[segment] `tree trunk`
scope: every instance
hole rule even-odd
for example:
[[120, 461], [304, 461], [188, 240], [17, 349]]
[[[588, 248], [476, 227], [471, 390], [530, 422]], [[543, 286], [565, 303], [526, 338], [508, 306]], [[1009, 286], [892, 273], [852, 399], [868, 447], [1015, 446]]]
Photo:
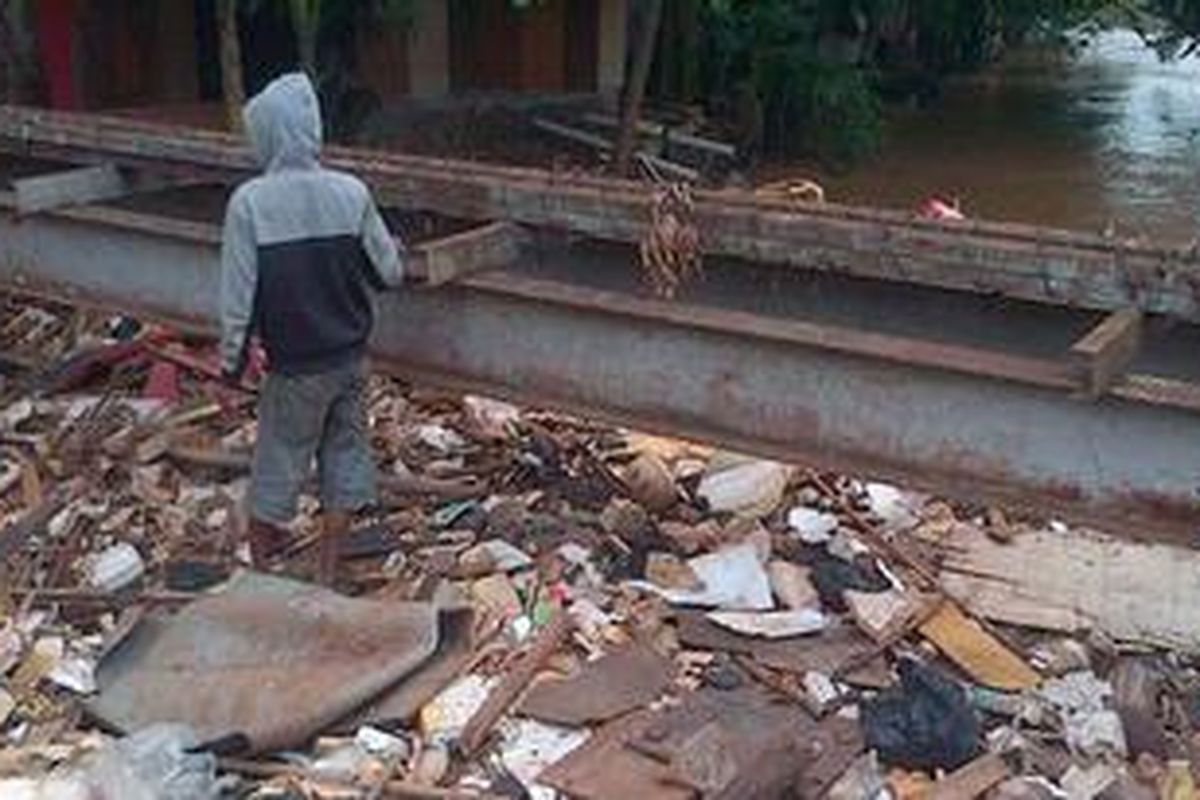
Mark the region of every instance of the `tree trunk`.
[[300, 67], [315, 83], [317, 79], [316, 32], [306, 28], [297, 31], [297, 39]]
[[220, 61], [223, 97], [227, 127], [231, 132], [240, 133], [243, 125], [242, 116], [242, 108], [245, 101], [244, 84], [237, 12], [238, 0], [218, 0], [217, 7], [220, 41]]
[[291, 0], [291, 20], [296, 41], [301, 69], [308, 74], [315, 85], [318, 81], [317, 45], [321, 19], [321, 0]]
[[4, 62], [0, 67], [3, 71], [0, 81], [4, 91], [3, 99], [5, 103], [11, 104], [17, 102], [17, 90], [19, 79], [19, 57], [15, 35], [13, 31], [15, 25], [10, 22], [10, 14], [15, 15], [15, 10], [10, 7], [10, 0], [0, 0], [0, 51], [4, 57]]
[[699, 92], [698, 82], [700, 49], [700, 28], [699, 3], [688, 2], [682, 5], [677, 29], [680, 40], [681, 59], [680, 57], [677, 92], [679, 100], [687, 104], [695, 103]]
[[622, 177], [627, 176], [637, 138], [637, 128], [648, 77], [653, 60], [659, 25], [662, 14], [663, 0], [643, 0], [641, 23], [637, 31], [633, 59], [626, 77], [614, 165], [615, 174]]

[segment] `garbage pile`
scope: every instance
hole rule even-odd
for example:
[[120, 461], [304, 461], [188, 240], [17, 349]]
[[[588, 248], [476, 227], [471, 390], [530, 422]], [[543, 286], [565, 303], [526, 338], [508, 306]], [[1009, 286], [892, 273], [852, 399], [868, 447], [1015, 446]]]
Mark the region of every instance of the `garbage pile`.
[[271, 798], [968, 798], [1191, 798], [1199, 750], [1200, 555], [1187, 549], [1134, 543], [990, 508], [970, 508], [906, 490], [471, 396], [447, 394], [373, 377], [367, 405], [384, 487], [379, 507], [362, 516], [345, 545], [336, 588], [313, 585], [316, 501], [306, 498], [291, 549], [270, 573], [248, 569], [241, 508], [254, 436], [253, 379], [238, 391], [215, 382], [213, 342], [58, 305], [5, 298], [0, 310], [0, 797], [21, 800]]

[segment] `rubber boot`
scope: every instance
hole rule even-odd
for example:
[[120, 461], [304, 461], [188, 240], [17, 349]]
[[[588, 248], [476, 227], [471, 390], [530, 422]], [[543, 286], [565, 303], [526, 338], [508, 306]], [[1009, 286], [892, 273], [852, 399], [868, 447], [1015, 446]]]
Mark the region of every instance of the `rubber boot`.
[[329, 511], [322, 514], [321, 522], [321, 535], [318, 568], [318, 583], [333, 588], [337, 575], [341, 544], [350, 527], [351, 517], [347, 512]]
[[271, 561], [284, 552], [290, 544], [291, 534], [288, 530], [266, 521], [252, 518], [249, 522], [248, 529], [248, 535], [252, 564], [257, 569], [264, 569], [268, 567]]

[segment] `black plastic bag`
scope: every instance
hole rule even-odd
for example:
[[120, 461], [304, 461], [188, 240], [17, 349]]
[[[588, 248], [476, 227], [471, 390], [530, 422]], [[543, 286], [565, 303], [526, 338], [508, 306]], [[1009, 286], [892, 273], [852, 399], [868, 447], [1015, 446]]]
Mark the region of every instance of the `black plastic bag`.
[[814, 587], [818, 593], [822, 606], [830, 610], [841, 613], [847, 611], [847, 607], [842, 593], [849, 590], [872, 593], [882, 592], [891, 588], [891, 584], [875, 565], [873, 560], [865, 557], [849, 562], [826, 553], [822, 553], [812, 560], [811, 569], [811, 579]]
[[953, 770], [968, 762], [980, 752], [980, 725], [963, 688], [932, 668], [912, 659], [904, 659], [899, 666], [900, 682], [861, 706], [861, 722], [867, 747], [876, 750], [884, 763], [911, 769], [931, 770], [937, 768]]

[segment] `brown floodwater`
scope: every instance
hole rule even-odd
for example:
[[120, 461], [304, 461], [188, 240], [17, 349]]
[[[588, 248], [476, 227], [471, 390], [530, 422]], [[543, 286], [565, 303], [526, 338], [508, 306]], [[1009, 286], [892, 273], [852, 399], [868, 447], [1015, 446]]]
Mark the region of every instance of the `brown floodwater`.
[[910, 209], [932, 194], [958, 198], [968, 216], [1100, 232], [1107, 230], [1160, 242], [1189, 243], [1200, 233], [1200, 59], [1163, 62], [1132, 31], [1103, 32], [1075, 57], [1028, 53], [975, 78], [950, 84], [940, 98], [919, 110], [890, 111], [885, 145], [879, 157], [847, 174], [820, 176], [831, 201]]

